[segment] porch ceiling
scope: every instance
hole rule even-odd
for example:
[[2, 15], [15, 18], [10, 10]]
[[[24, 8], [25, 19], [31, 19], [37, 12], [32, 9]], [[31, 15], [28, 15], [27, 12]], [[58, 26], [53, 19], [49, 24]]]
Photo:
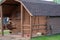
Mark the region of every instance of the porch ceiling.
[[3, 3], [2, 4], [3, 16], [10, 16], [15, 9], [20, 5], [20, 3], [15, 1], [6, 1]]
[[6, 1], [2, 3], [2, 5], [5, 4], [12, 4], [15, 5], [13, 4], [18, 5], [21, 4], [19, 2], [10, 0], [11, 1]]

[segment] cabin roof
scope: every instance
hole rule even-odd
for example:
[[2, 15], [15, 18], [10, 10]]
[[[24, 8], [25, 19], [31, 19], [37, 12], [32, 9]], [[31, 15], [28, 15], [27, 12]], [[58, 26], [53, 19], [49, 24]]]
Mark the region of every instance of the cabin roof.
[[[26, 8], [28, 9], [29, 13], [33, 15], [34, 16], [60, 16], [60, 4], [54, 3], [56, 2], [51, 2], [38, 0], [19, 0], [19, 2], [23, 3]], [[5, 1], [1, 2], [4, 3], [4, 2]], [[0, 2], [0, 4], [1, 4], [1, 3]], [[12, 4], [12, 3], [11, 2], [11, 4]]]
[[39, 1], [35, 0], [20, 0], [31, 13], [33, 16], [60, 16], [60, 4], [54, 3], [56, 2], [51, 2], [38, 0]]

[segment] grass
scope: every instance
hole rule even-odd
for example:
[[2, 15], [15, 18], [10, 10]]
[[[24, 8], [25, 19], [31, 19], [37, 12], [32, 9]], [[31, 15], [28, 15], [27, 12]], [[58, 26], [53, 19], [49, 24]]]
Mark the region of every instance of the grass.
[[[10, 34], [9, 31], [10, 30], [4, 30], [4, 35], [6, 35]], [[0, 32], [1, 35], [3, 33], [1, 32]]]
[[44, 36], [34, 37], [30, 40], [60, 40], [60, 34], [56, 34], [56, 35]]
[[11, 31], [7, 30], [4, 30], [4, 34], [8, 34], [6, 35], [11, 34], [9, 32]]

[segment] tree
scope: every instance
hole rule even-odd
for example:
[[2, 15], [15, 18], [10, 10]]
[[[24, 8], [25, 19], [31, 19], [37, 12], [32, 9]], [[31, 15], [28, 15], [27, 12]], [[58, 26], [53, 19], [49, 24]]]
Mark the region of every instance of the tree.
[[59, 4], [60, 4], [60, 0], [54, 0], [54, 2], [58, 3]]

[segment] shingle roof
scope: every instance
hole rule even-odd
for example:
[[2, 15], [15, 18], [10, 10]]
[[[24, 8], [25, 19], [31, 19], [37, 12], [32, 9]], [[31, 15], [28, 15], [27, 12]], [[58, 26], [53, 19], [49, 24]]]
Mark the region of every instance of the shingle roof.
[[28, 2], [39, 3], [43, 3], [52, 4], [56, 4], [56, 3], [52, 1], [48, 1], [38, 0], [20, 0], [23, 1]]
[[44, 16], [60, 16], [60, 5], [53, 2], [50, 2], [38, 0], [39, 1], [35, 0], [22, 0], [22, 2], [26, 7], [32, 14], [34, 16], [41, 16], [39, 15]]

